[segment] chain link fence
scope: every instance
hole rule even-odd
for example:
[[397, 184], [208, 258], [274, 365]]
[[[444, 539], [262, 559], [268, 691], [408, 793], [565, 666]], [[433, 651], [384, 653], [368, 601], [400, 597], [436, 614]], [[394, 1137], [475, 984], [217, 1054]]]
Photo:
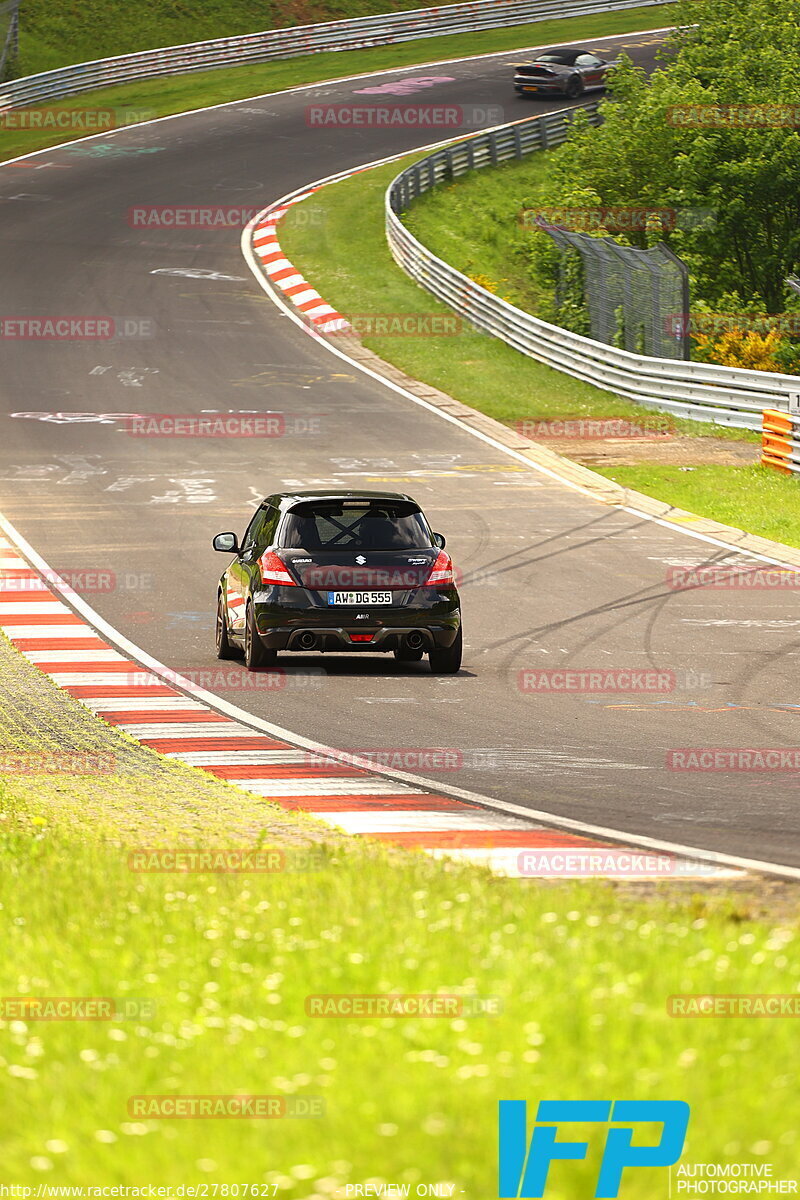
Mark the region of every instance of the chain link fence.
[[[760, 429], [764, 408], [800, 412], [800, 376], [665, 358], [624, 349], [545, 322], [493, 294], [432, 253], [405, 226], [400, 217], [414, 200], [440, 183], [479, 168], [521, 157], [564, 141], [575, 109], [529, 118], [463, 139], [414, 163], [395, 178], [387, 188], [385, 216], [387, 240], [394, 259], [405, 272], [474, 327], [482, 329], [523, 353], [556, 369], [651, 408], [682, 417], [755, 430]], [[589, 120], [597, 122], [596, 105], [589, 105]], [[678, 303], [672, 313], [686, 312], [683, 303]], [[706, 218], [705, 210], [698, 210], [692, 217]]]
[[3, 0], [0, 4], [0, 80], [6, 77], [9, 67], [17, 55], [18, 45], [19, 17], [19, 6], [20, 0]]
[[689, 312], [688, 268], [663, 242], [647, 250], [621, 244], [611, 237], [593, 237], [538, 220], [536, 226], [551, 237], [561, 252], [556, 300], [563, 304], [567, 279], [566, 254], [577, 253], [581, 259], [583, 289], [590, 322], [590, 335], [594, 340], [632, 352], [660, 358], [689, 360], [690, 354], [687, 321], [676, 321], [676, 315]]

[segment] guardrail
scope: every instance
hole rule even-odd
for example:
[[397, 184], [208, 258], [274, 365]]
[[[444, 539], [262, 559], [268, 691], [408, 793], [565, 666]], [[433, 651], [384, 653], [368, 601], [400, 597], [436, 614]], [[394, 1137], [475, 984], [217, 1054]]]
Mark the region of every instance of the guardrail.
[[302, 56], [323, 52], [363, 48], [447, 34], [455, 34], [540, 21], [671, 3], [675, 0], [477, 0], [477, 2], [382, 14], [174, 46], [92, 61], [23, 78], [1, 87], [0, 108], [18, 108], [97, 88], [138, 80]]
[[[405, 228], [399, 216], [415, 198], [441, 182], [472, 170], [521, 157], [564, 141], [575, 109], [567, 109], [502, 126], [471, 137], [421, 159], [398, 175], [387, 188], [385, 213], [386, 235], [394, 259], [406, 273], [475, 326], [507, 342], [520, 352], [582, 380], [653, 409], [669, 412], [676, 416], [759, 430], [764, 408], [800, 410], [800, 377], [644, 356], [591, 340], [536, 318], [486, 290], [435, 255]], [[596, 103], [583, 106], [594, 124], [599, 120]]]
[[0, 80], [2, 80], [9, 64], [16, 56], [18, 40], [19, 12], [19, 6], [20, 0], [4, 0], [0, 5]]
[[762, 426], [762, 450], [761, 461], [763, 465], [771, 467], [785, 473], [800, 473], [800, 415], [787, 413], [773, 409], [765, 409], [763, 413]]

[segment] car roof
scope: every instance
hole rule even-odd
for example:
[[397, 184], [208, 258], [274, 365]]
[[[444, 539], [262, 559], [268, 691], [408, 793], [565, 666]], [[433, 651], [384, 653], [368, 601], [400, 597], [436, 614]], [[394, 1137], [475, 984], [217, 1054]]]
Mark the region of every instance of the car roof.
[[553, 55], [557, 55], [563, 58], [565, 65], [572, 65], [577, 57], [583, 54], [594, 53], [583, 48], [569, 47], [550, 47], [539, 52], [531, 61], [535, 62], [540, 61], [544, 56]]
[[371, 501], [397, 501], [411, 504], [418, 508], [418, 503], [406, 494], [387, 491], [336, 489], [329, 488], [301, 490], [274, 494], [265, 498], [262, 503], [277, 507], [284, 511], [292, 508], [296, 505], [312, 500], [356, 500], [363, 499]]

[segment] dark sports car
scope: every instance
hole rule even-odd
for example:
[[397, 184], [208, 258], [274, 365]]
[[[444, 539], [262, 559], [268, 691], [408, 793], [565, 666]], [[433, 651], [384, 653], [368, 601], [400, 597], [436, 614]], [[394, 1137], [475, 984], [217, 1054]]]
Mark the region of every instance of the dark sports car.
[[604, 60], [589, 50], [573, 47], [547, 49], [540, 52], [535, 59], [515, 65], [514, 88], [519, 95], [562, 95], [574, 99], [588, 91], [603, 88], [608, 70], [618, 65], [619, 60]]
[[240, 543], [233, 532], [220, 533], [213, 540], [214, 550], [236, 555], [220, 579], [217, 596], [216, 645], [218, 658], [231, 658], [243, 653], [248, 670], [275, 664], [278, 651], [390, 651], [401, 661], [419, 661], [427, 652], [432, 672], [451, 675], [460, 669], [462, 650], [460, 601], [443, 535], [432, 532], [418, 504], [407, 495], [388, 492], [303, 491], [270, 495], [260, 504]]

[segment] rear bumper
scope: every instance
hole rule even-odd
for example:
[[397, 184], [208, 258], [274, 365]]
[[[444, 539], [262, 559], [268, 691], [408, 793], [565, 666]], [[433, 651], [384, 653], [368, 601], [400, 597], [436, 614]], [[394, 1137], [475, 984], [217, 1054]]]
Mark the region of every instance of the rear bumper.
[[[460, 606], [457, 591], [440, 592], [433, 589], [418, 603], [370, 609], [366, 616], [356, 620], [358, 610], [334, 609], [308, 602], [314, 596], [303, 589], [299, 597], [292, 588], [273, 589], [282, 593], [278, 603], [254, 603], [255, 626], [265, 647], [274, 650], [348, 651], [389, 652], [408, 645], [409, 634], [416, 646], [424, 650], [450, 647], [455, 640], [461, 623]], [[354, 636], [362, 638], [370, 635], [370, 641], [353, 641]], [[294, 593], [289, 601], [284, 594], [288, 592]], [[303, 635], [313, 636], [313, 644], [309, 644], [309, 638]]]
[[[552, 82], [542, 82], [533, 78], [528, 79], [520, 78], [515, 78], [513, 86], [516, 91], [521, 94], [540, 94], [561, 95], [565, 95], [565, 86], [560, 83]], [[535, 88], [535, 92], [530, 91], [531, 88]]]
[[[362, 626], [354, 630], [339, 626], [316, 627], [306, 625], [301, 628], [273, 628], [259, 635], [264, 646], [273, 650], [285, 650], [293, 653], [305, 651], [389, 652], [409, 644], [407, 638], [412, 636], [412, 648], [419, 648], [425, 651], [435, 648], [445, 648], [453, 645], [459, 626], [410, 625], [407, 629], [370, 629]], [[354, 642], [351, 635], [362, 636], [371, 635], [371, 640]]]

